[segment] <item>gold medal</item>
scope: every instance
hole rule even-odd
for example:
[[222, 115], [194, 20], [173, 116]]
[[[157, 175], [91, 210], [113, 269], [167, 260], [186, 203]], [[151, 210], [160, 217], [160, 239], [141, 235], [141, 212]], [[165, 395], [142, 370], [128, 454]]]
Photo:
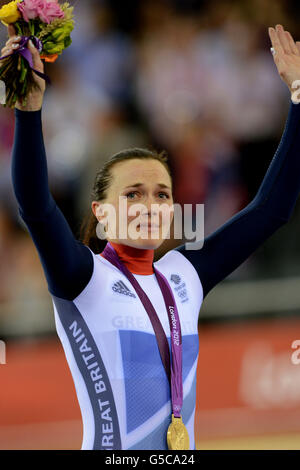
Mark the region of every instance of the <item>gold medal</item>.
[[172, 412], [172, 421], [169, 426], [167, 432], [167, 438], [168, 448], [172, 450], [189, 450], [189, 437], [187, 429], [182, 421], [182, 417], [174, 417], [174, 415]]

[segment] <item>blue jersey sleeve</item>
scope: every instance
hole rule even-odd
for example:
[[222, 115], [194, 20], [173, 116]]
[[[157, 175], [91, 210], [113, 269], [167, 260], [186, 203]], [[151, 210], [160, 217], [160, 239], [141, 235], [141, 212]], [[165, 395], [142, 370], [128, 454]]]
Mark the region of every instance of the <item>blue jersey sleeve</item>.
[[221, 281], [240, 265], [280, 227], [290, 220], [300, 191], [300, 104], [295, 104], [291, 101], [288, 115], [282, 137], [278, 147], [255, 197], [248, 205], [215, 231], [204, 239], [202, 248], [198, 250], [186, 250], [184, 244], [175, 248], [187, 258], [195, 268], [202, 284], [204, 297]]
[[42, 129], [42, 109], [35, 111], [21, 111], [15, 107], [15, 126], [14, 141], [12, 153], [12, 180], [14, 191], [19, 207], [19, 212], [26, 225], [36, 247], [46, 278], [49, 292], [62, 299], [73, 300], [84, 289], [92, 275], [93, 269], [93, 256], [89, 248], [75, 238], [71, 229], [63, 214], [57, 205], [49, 190], [47, 164]]

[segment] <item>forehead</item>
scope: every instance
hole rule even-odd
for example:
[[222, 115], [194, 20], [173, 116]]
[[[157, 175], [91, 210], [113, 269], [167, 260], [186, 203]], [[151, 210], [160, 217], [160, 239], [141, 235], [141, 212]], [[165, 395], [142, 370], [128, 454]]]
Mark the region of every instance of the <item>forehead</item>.
[[171, 187], [171, 179], [164, 165], [157, 160], [151, 159], [131, 159], [126, 161], [120, 162], [113, 167], [112, 168], [113, 181], [114, 185], [125, 187], [138, 182], [146, 185], [150, 183], [163, 183]]

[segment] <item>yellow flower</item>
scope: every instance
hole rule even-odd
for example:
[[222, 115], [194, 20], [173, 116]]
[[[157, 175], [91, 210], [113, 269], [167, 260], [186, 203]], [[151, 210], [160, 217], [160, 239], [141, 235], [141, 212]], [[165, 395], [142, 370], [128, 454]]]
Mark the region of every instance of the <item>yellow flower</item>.
[[4, 5], [0, 10], [0, 19], [2, 23], [6, 26], [11, 23], [15, 23], [21, 16], [21, 14], [18, 9], [17, 6], [20, 0], [14, 0], [9, 3]]

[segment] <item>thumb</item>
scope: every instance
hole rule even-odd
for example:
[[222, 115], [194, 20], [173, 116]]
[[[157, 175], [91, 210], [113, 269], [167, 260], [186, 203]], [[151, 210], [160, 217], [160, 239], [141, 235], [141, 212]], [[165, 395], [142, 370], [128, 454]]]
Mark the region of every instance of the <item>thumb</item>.
[[36, 69], [43, 72], [44, 70], [43, 64], [38, 50], [34, 45], [31, 39], [29, 39], [27, 43], [27, 46], [30, 51], [32, 55], [33, 64]]

